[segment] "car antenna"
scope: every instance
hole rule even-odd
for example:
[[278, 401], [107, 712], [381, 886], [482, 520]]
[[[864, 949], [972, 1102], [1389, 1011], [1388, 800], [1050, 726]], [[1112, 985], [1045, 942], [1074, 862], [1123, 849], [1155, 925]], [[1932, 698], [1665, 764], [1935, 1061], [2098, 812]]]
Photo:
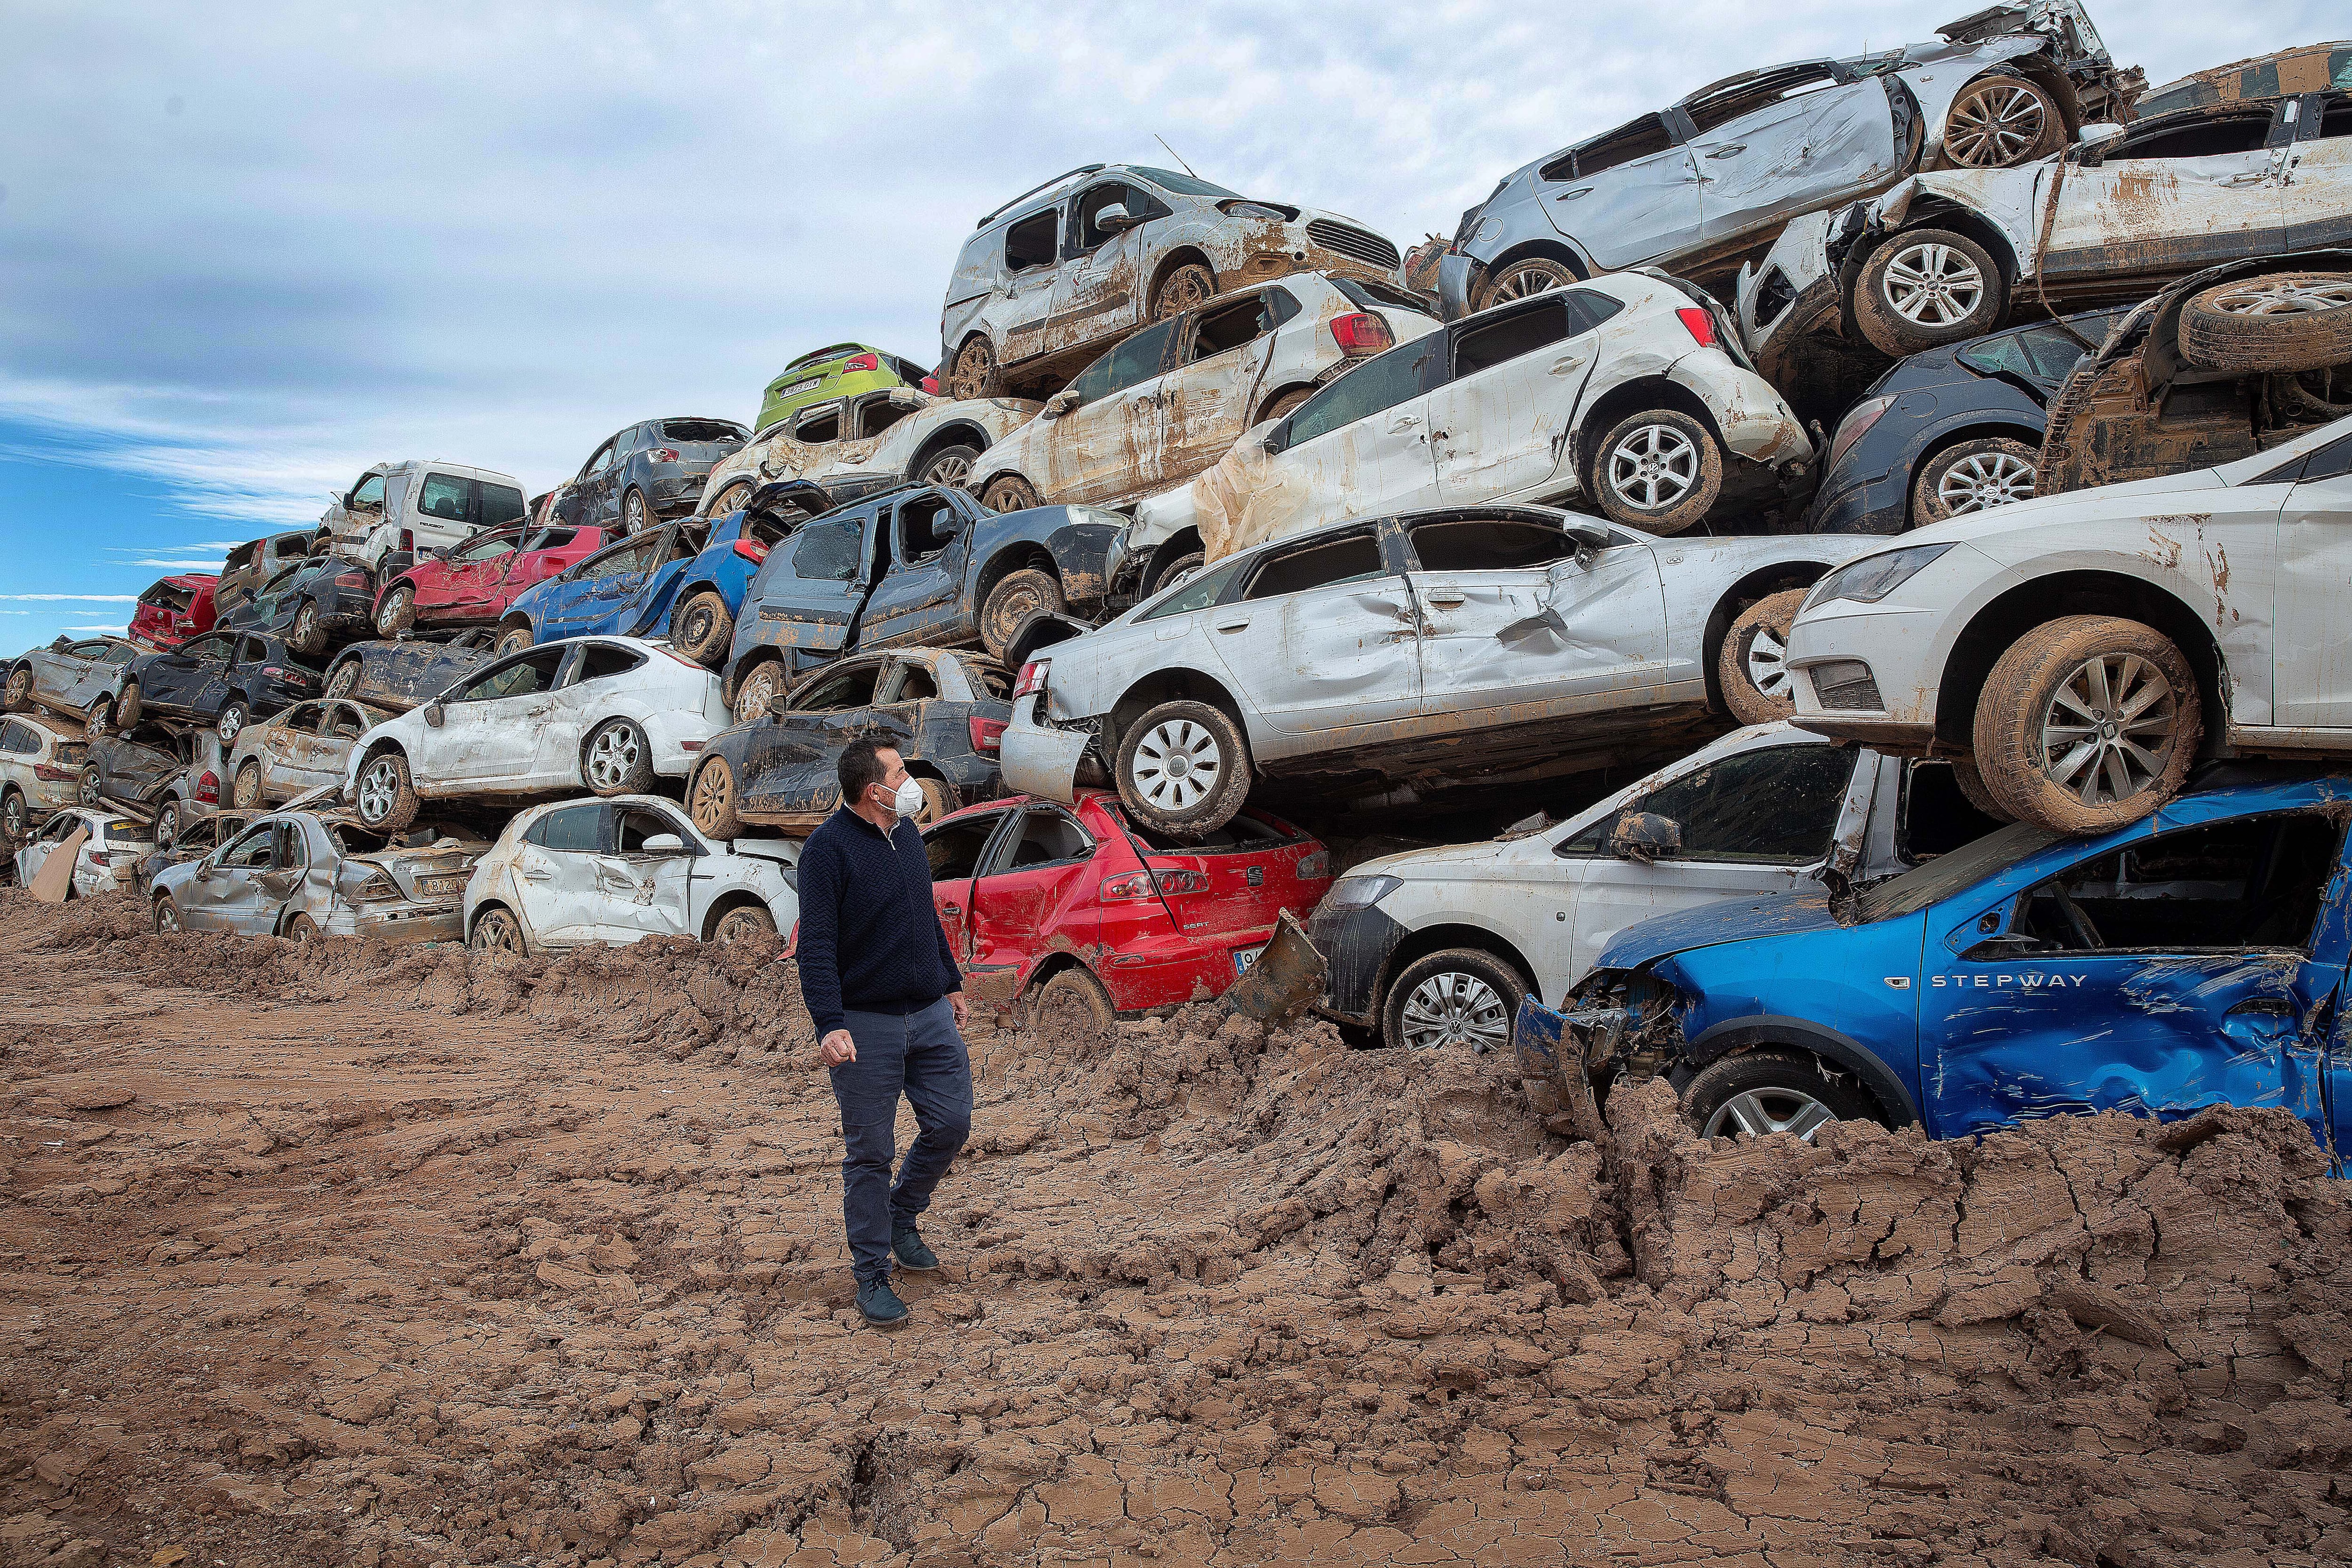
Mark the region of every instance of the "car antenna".
[[1155, 138], [1185, 170], [1188, 174], [1197, 181], [1200, 177], [1164, 138], [1155, 133]]

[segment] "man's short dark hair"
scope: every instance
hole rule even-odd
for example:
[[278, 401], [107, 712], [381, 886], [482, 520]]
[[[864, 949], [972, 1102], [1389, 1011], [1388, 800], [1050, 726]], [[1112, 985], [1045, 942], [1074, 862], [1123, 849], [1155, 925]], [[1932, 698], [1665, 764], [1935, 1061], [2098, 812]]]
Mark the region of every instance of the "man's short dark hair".
[[878, 754], [881, 750], [897, 751], [895, 743], [889, 737], [868, 734], [855, 739], [844, 751], [838, 762], [837, 775], [844, 803], [854, 808], [860, 803], [866, 786], [882, 784], [889, 769], [879, 762]]

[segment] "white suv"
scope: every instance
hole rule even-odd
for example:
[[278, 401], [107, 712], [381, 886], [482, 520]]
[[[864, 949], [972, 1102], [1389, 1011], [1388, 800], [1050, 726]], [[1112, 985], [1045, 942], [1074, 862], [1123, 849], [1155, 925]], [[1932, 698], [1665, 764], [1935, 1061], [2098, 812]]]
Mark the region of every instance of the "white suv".
[[419, 551], [459, 544], [478, 531], [521, 521], [527, 504], [520, 481], [504, 473], [437, 460], [374, 464], [346, 492], [335, 495], [320, 525], [336, 542], [337, 553], [362, 560], [372, 568], [380, 567], [388, 553], [404, 555], [394, 571], [404, 570]]
[[1973, 756], [1973, 785], [2000, 812], [2067, 834], [2102, 831], [2142, 817], [2173, 796], [2200, 752], [2352, 757], [2352, 666], [2339, 657], [2345, 583], [2352, 576], [2352, 418], [2252, 457], [2215, 468], [2029, 500], [1904, 534], [1899, 544], [1851, 562], [1815, 586], [1791, 626], [1787, 653], [1801, 726], [1890, 752]]

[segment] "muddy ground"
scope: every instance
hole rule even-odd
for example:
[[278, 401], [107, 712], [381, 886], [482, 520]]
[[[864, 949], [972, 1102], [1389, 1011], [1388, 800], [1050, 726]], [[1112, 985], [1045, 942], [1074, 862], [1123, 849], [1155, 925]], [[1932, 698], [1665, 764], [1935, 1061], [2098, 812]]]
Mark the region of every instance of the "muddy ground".
[[1968, 1146], [1843, 1126], [1815, 1147], [1696, 1142], [1655, 1094], [1621, 1093], [1610, 1145], [1571, 1145], [1536, 1131], [1500, 1063], [1349, 1050], [1320, 1026], [1268, 1037], [1207, 1007], [1103, 1037], [1064, 1027], [976, 1029], [977, 1130], [926, 1226], [948, 1266], [908, 1285], [913, 1325], [892, 1336], [857, 1326], [839, 1236], [836, 1130], [788, 965], [667, 942], [487, 973], [460, 952], [150, 935], [129, 899], [43, 907], [6, 890], [0, 916], [0, 1563], [1409, 1563], [2286, 1565], [2347, 1562], [2352, 1213], [2299, 1126], [2277, 1113], [2221, 1112], [2167, 1128], [2120, 1119], [2056, 1121]]

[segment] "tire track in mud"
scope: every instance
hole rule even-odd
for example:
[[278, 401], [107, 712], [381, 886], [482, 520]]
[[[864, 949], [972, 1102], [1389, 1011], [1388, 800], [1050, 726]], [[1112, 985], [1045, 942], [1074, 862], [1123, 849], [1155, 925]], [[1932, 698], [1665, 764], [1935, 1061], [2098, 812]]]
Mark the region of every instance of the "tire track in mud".
[[483, 971], [461, 952], [152, 935], [128, 899], [53, 908], [0, 893], [0, 1564], [148, 1561], [160, 1552], [252, 1563], [1268, 1562], [2313, 1563], [2347, 1561], [2352, 1214], [2299, 1125], [2280, 1113], [2221, 1111], [2167, 1129], [2115, 1118], [2053, 1121], [1964, 1145], [1841, 1125], [1815, 1147], [1696, 1141], [1661, 1088], [1618, 1094], [1605, 1145], [1542, 1134], [1501, 1063], [1349, 1051], [1321, 1026], [1268, 1037], [1207, 1006], [1100, 1033], [1060, 1018], [975, 1030], [976, 1132], [926, 1223], [948, 1267], [907, 1284], [915, 1322], [887, 1337], [856, 1326], [838, 1224], [837, 1134], [794, 984], [772, 949], [659, 942]]

